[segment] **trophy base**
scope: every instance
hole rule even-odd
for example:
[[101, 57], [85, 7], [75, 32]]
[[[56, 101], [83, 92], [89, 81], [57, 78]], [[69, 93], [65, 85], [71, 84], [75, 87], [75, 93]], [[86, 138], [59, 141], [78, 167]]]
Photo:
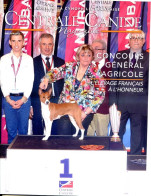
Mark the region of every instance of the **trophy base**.
[[115, 134], [111, 137], [111, 141], [114, 142], [120, 142], [121, 140], [118, 134], [119, 133], [113, 133]]
[[111, 137], [111, 141], [114, 142], [120, 142], [122, 140], [118, 137]]

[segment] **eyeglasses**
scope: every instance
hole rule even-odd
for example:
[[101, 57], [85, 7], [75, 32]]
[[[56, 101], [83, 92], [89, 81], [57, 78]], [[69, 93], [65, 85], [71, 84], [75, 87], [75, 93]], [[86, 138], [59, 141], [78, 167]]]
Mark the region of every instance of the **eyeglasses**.
[[96, 48], [93, 50], [98, 50], [102, 51], [106, 49], [100, 49]]
[[145, 38], [137, 37], [131, 37], [130, 40], [134, 41], [138, 40], [136, 41], [141, 41]]

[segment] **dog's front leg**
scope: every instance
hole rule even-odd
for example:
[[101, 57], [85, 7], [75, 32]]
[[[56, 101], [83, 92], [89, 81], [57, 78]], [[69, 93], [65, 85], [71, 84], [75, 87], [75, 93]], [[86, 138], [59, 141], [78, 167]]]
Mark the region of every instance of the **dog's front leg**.
[[46, 121], [45, 119], [45, 137], [41, 140], [48, 140], [48, 139], [51, 134], [52, 121], [49, 120], [51, 119], [47, 119]]

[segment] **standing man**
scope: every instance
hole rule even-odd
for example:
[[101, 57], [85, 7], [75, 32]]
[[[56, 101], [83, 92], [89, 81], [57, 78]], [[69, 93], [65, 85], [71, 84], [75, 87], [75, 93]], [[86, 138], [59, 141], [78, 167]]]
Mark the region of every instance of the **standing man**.
[[[55, 67], [58, 67], [64, 64], [65, 63], [64, 60], [61, 59], [53, 55], [52, 55], [54, 47], [54, 39], [52, 35], [47, 33], [45, 33], [41, 35], [39, 39], [39, 45], [41, 54], [38, 56], [34, 58], [34, 72], [35, 76], [34, 78], [34, 82], [31, 99], [32, 103], [32, 107], [30, 113], [32, 117], [32, 125], [33, 135], [43, 135], [43, 131], [44, 127], [43, 122], [41, 111], [41, 105], [38, 92], [41, 80], [49, 70]], [[62, 79], [54, 83], [52, 83], [53, 93], [52, 97], [51, 98], [51, 102], [57, 103], [59, 98], [59, 96], [62, 91], [64, 83], [64, 80]]]
[[[109, 100], [108, 85], [106, 85], [105, 88], [105, 98], [103, 102], [100, 106], [96, 113], [95, 113], [90, 125], [89, 126], [87, 135], [92, 136], [94, 136], [95, 131], [96, 133], [96, 135], [99, 136], [107, 136], [108, 132], [109, 116]], [[94, 60], [93, 65], [94, 63], [98, 70], [102, 72], [102, 74], [104, 73], [103, 77], [106, 78], [107, 78], [107, 74], [110, 69], [106, 67], [110, 67], [111, 66], [105, 64], [110, 62], [105, 58], [107, 50], [107, 48], [106, 43], [102, 40], [97, 39], [92, 42], [92, 47], [94, 50]]]
[[148, 92], [148, 81], [149, 59], [149, 53], [143, 50], [142, 48], [145, 42], [145, 35], [143, 31], [139, 30], [134, 30], [131, 34], [130, 32], [129, 41], [130, 49], [118, 52], [116, 55], [113, 63], [116, 68], [116, 72], [119, 74], [117, 80], [118, 78], [117, 84], [116, 91], [111, 98], [111, 106], [113, 102], [117, 105], [117, 109], [121, 111], [121, 117], [120, 124], [119, 135], [123, 140], [123, 136], [126, 130], [126, 124], [129, 118], [130, 119], [131, 137], [131, 149], [130, 154], [141, 154], [144, 135], [144, 127], [148, 127], [146, 126], [147, 120], [144, 120], [144, 118], [147, 119], [147, 114]]
[[0, 70], [1, 78], [1, 87], [4, 98], [4, 110], [6, 118], [6, 126], [8, 133], [8, 143], [10, 144], [17, 134], [20, 135], [26, 135], [28, 130], [28, 121], [30, 109], [31, 102], [30, 99], [30, 95], [32, 90], [34, 77], [33, 64], [33, 59], [29, 55], [25, 54], [21, 51], [24, 46], [24, 36], [22, 32], [18, 31], [12, 31], [10, 35], [9, 43], [12, 48], [12, 51], [8, 54], [5, 55], [1, 57], [0, 66], [1, 72]]

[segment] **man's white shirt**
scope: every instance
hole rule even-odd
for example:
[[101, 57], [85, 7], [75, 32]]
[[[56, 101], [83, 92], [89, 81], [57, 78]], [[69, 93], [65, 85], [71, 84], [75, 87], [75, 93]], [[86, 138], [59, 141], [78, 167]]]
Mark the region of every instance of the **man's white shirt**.
[[33, 62], [33, 58], [30, 56], [24, 53], [22, 53], [22, 57], [20, 65], [18, 72], [16, 76], [16, 82], [15, 80], [15, 76], [12, 64], [12, 56], [13, 56], [15, 72], [17, 71], [18, 65], [20, 60], [20, 56], [18, 59], [12, 52], [10, 53], [5, 55], [1, 57], [0, 64], [0, 73], [1, 83], [1, 87], [4, 97], [8, 96], [11, 93], [24, 93], [24, 96], [28, 98], [30, 95], [33, 87], [34, 75]]

